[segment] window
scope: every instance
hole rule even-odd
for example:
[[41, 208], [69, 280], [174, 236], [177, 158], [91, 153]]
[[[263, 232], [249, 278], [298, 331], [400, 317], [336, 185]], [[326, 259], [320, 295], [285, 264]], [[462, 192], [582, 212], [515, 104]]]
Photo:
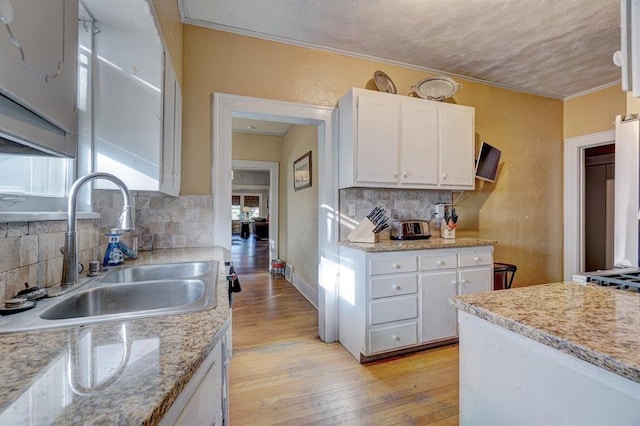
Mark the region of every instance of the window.
[[252, 219], [256, 217], [260, 217], [261, 205], [261, 194], [232, 194], [232, 220], [241, 220]]

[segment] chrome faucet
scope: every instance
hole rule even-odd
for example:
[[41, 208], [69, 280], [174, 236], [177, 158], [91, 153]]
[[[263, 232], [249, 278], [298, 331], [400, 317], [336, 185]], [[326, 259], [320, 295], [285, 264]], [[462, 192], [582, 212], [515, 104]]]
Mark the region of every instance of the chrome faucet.
[[120, 189], [124, 200], [123, 210], [118, 222], [118, 228], [124, 231], [132, 231], [135, 227], [129, 191], [126, 185], [122, 180], [111, 174], [102, 172], [95, 172], [87, 175], [76, 180], [70, 190], [68, 201], [67, 231], [65, 237], [65, 244], [63, 252], [63, 266], [61, 286], [66, 287], [72, 286], [78, 283], [79, 279], [78, 264], [77, 229], [77, 195], [80, 188], [86, 183], [91, 180], [102, 178], [110, 181], [117, 185]]

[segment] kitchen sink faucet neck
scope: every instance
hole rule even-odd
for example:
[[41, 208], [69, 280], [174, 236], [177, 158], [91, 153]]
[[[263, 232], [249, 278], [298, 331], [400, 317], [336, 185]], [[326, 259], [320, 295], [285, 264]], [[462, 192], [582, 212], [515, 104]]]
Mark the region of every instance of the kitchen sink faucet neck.
[[124, 202], [122, 213], [119, 219], [118, 224], [119, 229], [126, 231], [130, 231], [135, 228], [130, 194], [127, 186], [122, 180], [111, 174], [102, 172], [95, 172], [87, 175], [76, 180], [70, 190], [68, 201], [67, 231], [65, 235], [65, 245], [63, 251], [63, 268], [61, 286], [66, 287], [75, 285], [79, 282], [78, 261], [77, 232], [77, 196], [80, 189], [85, 183], [95, 179], [105, 179], [110, 181], [118, 186], [123, 196]]

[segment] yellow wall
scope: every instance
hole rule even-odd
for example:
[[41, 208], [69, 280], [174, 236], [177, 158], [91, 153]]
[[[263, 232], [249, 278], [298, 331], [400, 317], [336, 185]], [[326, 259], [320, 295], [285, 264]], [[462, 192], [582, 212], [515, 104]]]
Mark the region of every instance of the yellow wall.
[[[280, 192], [283, 196], [281, 228], [284, 232], [281, 239], [281, 254], [294, 268], [294, 274], [298, 275], [313, 289], [317, 292], [318, 263], [318, 172], [317, 127], [296, 125], [292, 127], [285, 137], [281, 173]], [[309, 151], [312, 151], [312, 187], [295, 191], [293, 185], [293, 162]]]
[[232, 160], [239, 160], [267, 161], [276, 162], [281, 162], [283, 150], [283, 138], [278, 136], [259, 135], [239, 133], [232, 133]]
[[[498, 239], [495, 259], [519, 265], [517, 280], [519, 285], [558, 281], [562, 278], [562, 177], [563, 101], [555, 100], [461, 80], [465, 87], [454, 96], [453, 102], [476, 107], [476, 144], [485, 139], [504, 152], [498, 181], [465, 193], [457, 209], [461, 216], [459, 235]], [[411, 86], [428, 75], [421, 71], [325, 52], [185, 25], [184, 29], [183, 130], [183, 162], [182, 195], [209, 194], [212, 190], [208, 177], [211, 166], [211, 95], [219, 92], [334, 107], [338, 99], [351, 87], [371, 87], [374, 70], [382, 69], [394, 80], [400, 94], [409, 94]]]
[[162, 36], [167, 46], [168, 53], [171, 56], [178, 82], [182, 82], [183, 70], [182, 58], [183, 54], [183, 29], [176, 0], [153, 0], [153, 5], [156, 11], [161, 30]]
[[590, 134], [613, 129], [614, 125], [615, 116], [619, 114], [625, 114], [627, 107], [627, 98], [625, 92], [622, 91], [620, 85], [615, 85], [610, 87], [578, 97], [566, 100], [564, 103], [564, 138], [568, 138]]

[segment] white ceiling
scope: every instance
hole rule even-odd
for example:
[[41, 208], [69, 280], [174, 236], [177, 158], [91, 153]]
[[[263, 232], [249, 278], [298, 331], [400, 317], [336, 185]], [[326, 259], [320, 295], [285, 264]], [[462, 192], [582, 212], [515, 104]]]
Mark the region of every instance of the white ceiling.
[[612, 54], [620, 48], [620, 0], [268, 0], [179, 0], [184, 22], [275, 41], [339, 52], [412, 67], [428, 72], [469, 78], [517, 90], [561, 99], [620, 81], [620, 70], [612, 62]]

